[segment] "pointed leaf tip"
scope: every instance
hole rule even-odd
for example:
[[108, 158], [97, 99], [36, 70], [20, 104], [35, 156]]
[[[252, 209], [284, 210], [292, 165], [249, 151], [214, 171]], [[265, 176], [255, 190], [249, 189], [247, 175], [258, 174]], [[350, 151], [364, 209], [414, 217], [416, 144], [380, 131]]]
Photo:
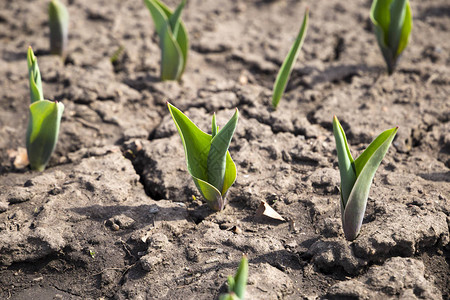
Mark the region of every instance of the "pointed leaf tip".
[[354, 161], [349, 148], [345, 133], [341, 125], [336, 116], [334, 116], [333, 123], [333, 133], [335, 138], [337, 155], [341, 181], [341, 187], [340, 185], [342, 205], [345, 208], [347, 201], [357, 177], [354, 168]]
[[306, 9], [301, 27], [294, 43], [291, 47], [281, 67], [280, 68], [273, 86], [272, 97], [272, 105], [275, 111], [285, 91], [290, 76], [295, 63], [297, 59], [303, 44], [306, 34], [308, 25], [308, 21], [309, 17], [308, 9]]
[[[224, 193], [224, 185], [227, 167], [227, 160], [226, 158], [231, 140], [236, 128], [238, 120], [238, 115], [236, 112], [223, 128], [215, 134], [211, 141], [211, 147], [208, 156], [207, 167], [208, 165], [208, 182]], [[215, 122], [215, 118], [213, 115], [213, 119]], [[227, 186], [225, 183], [225, 187]]]

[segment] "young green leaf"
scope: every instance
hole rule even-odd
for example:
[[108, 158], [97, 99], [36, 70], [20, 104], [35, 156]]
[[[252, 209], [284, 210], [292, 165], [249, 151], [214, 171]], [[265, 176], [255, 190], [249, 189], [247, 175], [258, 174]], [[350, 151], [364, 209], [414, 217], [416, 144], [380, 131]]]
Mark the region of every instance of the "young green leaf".
[[397, 132], [398, 128], [394, 128], [385, 131], [381, 134], [381, 138], [374, 141], [376, 145], [372, 148], [373, 152], [371, 153], [357, 178], [346, 205], [344, 215], [343, 228], [345, 236], [348, 240], [354, 240], [359, 233], [362, 223], [367, 203], [369, 193], [373, 178], [378, 168]]
[[213, 139], [216, 135], [219, 129], [216, 123], [216, 115], [214, 112], [212, 119], [212, 131], [211, 135]]
[[68, 35], [69, 15], [67, 9], [63, 3], [59, 2], [59, 0], [51, 0], [49, 4], [48, 10], [49, 16], [50, 38], [50, 52], [57, 55], [64, 56], [65, 54], [68, 42]]
[[341, 180], [341, 195], [343, 207], [345, 207], [346, 203], [357, 177], [355, 173], [354, 166], [354, 161], [349, 149], [345, 133], [343, 129], [336, 116], [334, 116], [333, 121], [333, 130], [336, 142], [336, 146]]
[[169, 23], [166, 23], [163, 28], [162, 33], [162, 37], [160, 38], [160, 42], [162, 51], [161, 56], [161, 80], [178, 80], [180, 76], [183, 65], [183, 58], [181, 50], [172, 33], [170, 27]]
[[194, 176], [204, 181], [208, 180], [206, 164], [211, 142], [211, 136], [201, 130], [184, 114], [177, 108], [169, 103], [168, 102], [168, 107], [182, 140], [185, 152], [188, 171]]
[[188, 41], [187, 32], [183, 23], [180, 19], [181, 13], [185, 5], [185, 0], [183, 0], [177, 8], [174, 13], [159, 0], [143, 0], [151, 14], [155, 24], [155, 28], [160, 39], [161, 57], [161, 80], [179, 80], [184, 71], [186, 65], [188, 50]]
[[309, 13], [309, 9], [307, 7], [304, 17], [302, 25], [298, 35], [293, 45], [283, 63], [280, 69], [274, 84], [273, 88], [272, 105], [276, 109], [281, 98], [284, 92], [291, 73], [295, 62], [297, 59], [301, 48], [305, 38], [308, 24]]
[[230, 154], [227, 150], [226, 159], [226, 167], [223, 186], [221, 193], [223, 197], [225, 197], [229, 188], [232, 186], [236, 179], [237, 175], [237, 171], [236, 166], [230, 155]]
[[[179, 21], [179, 25], [178, 29], [177, 34], [174, 33], [176, 41], [177, 41], [179, 47], [180, 47], [183, 57], [183, 63], [179, 77], [176, 79], [178, 80], [184, 72], [187, 60], [189, 45], [189, 41], [187, 31], [183, 22]], [[166, 15], [169, 19], [172, 14], [171, 10], [168, 7], [158, 0], [153, 0], [156, 2]], [[179, 7], [184, 8], [184, 6], [185, 0], [183, 0]]]
[[64, 110], [64, 105], [59, 102], [54, 102], [46, 100], [39, 100], [30, 105], [30, 118], [26, 136], [27, 153], [31, 168], [40, 171], [44, 170], [53, 152], [57, 142], [62, 114]]
[[240, 299], [244, 299], [247, 282], [248, 274], [248, 260], [246, 255], [243, 255], [238, 269], [236, 274], [234, 278], [234, 286], [232, 291], [236, 293], [236, 294]]
[[397, 129], [398, 128], [392, 128], [394, 129], [387, 130], [381, 133], [360, 155], [355, 161], [355, 166], [356, 176], [358, 177], [369, 159], [373, 156], [375, 151], [380, 148], [385, 141], [394, 133], [394, 136]]
[[27, 153], [31, 168], [40, 171], [44, 170], [56, 145], [58, 137], [61, 118], [65, 106], [61, 103], [44, 100], [43, 95], [41, 78], [39, 68], [37, 62], [37, 58], [35, 57], [31, 47], [29, 47], [27, 53], [27, 62], [29, 75], [31, 104], [30, 106], [29, 121], [26, 136]]
[[40, 72], [36, 58], [31, 47], [30, 45], [27, 52], [27, 61], [29, 77], [30, 93], [30, 99], [32, 104], [36, 101], [42, 100], [44, 99], [43, 94], [41, 77]]
[[229, 300], [229, 299], [233, 300], [237, 299], [238, 300], [244, 300], [248, 276], [248, 260], [246, 255], [243, 255], [239, 266], [235, 276], [229, 276], [227, 280], [228, 284], [228, 294], [221, 295], [220, 300]]
[[397, 128], [387, 130], [380, 134], [355, 161], [353, 161], [344, 132], [339, 122], [335, 116], [333, 120], [333, 128], [336, 144], [341, 180], [341, 188], [340, 203], [343, 228], [346, 239], [351, 240], [355, 239], [359, 233], [365, 212], [368, 197], [373, 178], [377, 169], [385, 155], [397, 132]]
[[403, 51], [406, 47], [409, 41], [409, 37], [412, 30], [413, 23], [412, 19], [412, 15], [410, 6], [409, 1], [408, 1], [406, 5], [406, 13], [401, 31], [401, 35], [399, 41], [397, 50], [396, 54], [397, 58]]
[[174, 36], [175, 37], [177, 36], [180, 25], [180, 18], [182, 11], [184, 8], [186, 2], [187, 1], [183, 0], [180, 4], [176, 9], [172, 15], [168, 16], [169, 18], [169, 20], [170, 26]]
[[212, 138], [211, 143], [210, 150], [208, 156], [207, 164], [208, 174], [208, 182], [218, 189], [220, 191], [222, 191], [225, 177], [226, 165], [226, 156], [230, 143], [235, 131], [237, 125], [238, 117], [238, 110], [236, 109], [235, 113], [225, 126]]
[[[226, 202], [226, 194], [229, 188], [234, 182], [236, 178], [236, 167], [226, 147], [224, 158], [219, 155], [223, 149], [223, 141], [226, 142], [231, 130], [229, 124], [234, 124], [234, 129], [237, 123], [238, 110], [224, 128], [216, 133], [213, 140], [212, 136], [199, 129], [190, 119], [174, 106], [168, 103], [169, 110], [182, 140], [186, 158], [187, 168], [201, 194], [205, 199], [210, 207], [215, 210], [222, 210]], [[215, 122], [215, 117], [213, 117], [212, 126], [218, 128]], [[216, 167], [225, 159], [225, 166]], [[211, 177], [217, 186], [222, 186], [220, 189], [211, 183]], [[216, 138], [217, 140], [212, 148], [212, 143]], [[217, 181], [217, 178], [222, 178], [222, 182]], [[209, 154], [214, 147], [213, 154]], [[218, 164], [214, 159], [219, 160]]]
[[399, 0], [397, 1], [393, 1], [390, 7], [390, 22], [388, 30], [388, 44], [394, 49], [398, 49], [398, 47], [401, 35], [403, 25], [405, 18], [406, 10], [406, 6], [407, 0]]
[[162, 35], [162, 31], [163, 27], [167, 24], [168, 20], [167, 14], [165, 12], [161, 6], [163, 4], [158, 1], [154, 0], [143, 0], [146, 5], [151, 15], [154, 22], [156, 32], [161, 39]]
[[374, 0], [371, 7], [370, 17], [375, 27], [375, 32], [379, 46], [387, 65], [389, 74], [392, 74], [394, 70], [399, 56], [407, 46], [412, 28], [412, 18], [409, 0]]

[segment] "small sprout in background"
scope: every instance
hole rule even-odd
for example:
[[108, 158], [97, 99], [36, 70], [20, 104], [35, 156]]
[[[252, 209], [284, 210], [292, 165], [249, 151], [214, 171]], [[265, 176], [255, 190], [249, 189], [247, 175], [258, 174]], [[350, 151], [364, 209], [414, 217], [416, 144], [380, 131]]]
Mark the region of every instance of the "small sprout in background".
[[31, 104], [30, 107], [29, 122], [26, 137], [27, 153], [31, 168], [35, 170], [42, 171], [44, 170], [56, 145], [58, 137], [61, 118], [65, 107], [62, 103], [55, 101], [44, 100], [40, 72], [37, 64], [37, 60], [30, 46], [27, 53], [27, 59], [29, 75]]
[[297, 59], [305, 38], [308, 25], [309, 14], [309, 10], [307, 7], [304, 17], [302, 25], [298, 35], [293, 45], [283, 63], [280, 69], [274, 84], [273, 89], [272, 104], [275, 110], [284, 92], [295, 62]]
[[344, 131], [339, 122], [336, 115], [333, 120], [333, 128], [336, 144], [341, 181], [340, 203], [341, 209], [341, 216], [344, 234], [347, 240], [353, 240], [358, 236], [362, 223], [367, 203], [368, 196], [374, 175], [386, 153], [397, 132], [398, 127], [387, 130], [381, 133], [356, 160], [353, 160]]
[[380, 49], [386, 62], [389, 74], [393, 73], [395, 69], [397, 61], [400, 55], [406, 47], [408, 43], [413, 24], [410, 5], [408, 0], [374, 0], [371, 7], [370, 17], [375, 27], [375, 32]]
[[95, 258], [95, 256], [96, 252], [90, 249], [89, 252], [89, 256], [90, 254], [91, 258]]
[[117, 63], [122, 55], [123, 55], [125, 48], [123, 45], [120, 45], [114, 52], [110, 58], [110, 61], [113, 65]]
[[188, 36], [184, 23], [180, 19], [181, 14], [186, 2], [187, 1], [183, 0], [173, 13], [165, 4], [158, 0], [144, 0], [145, 3], [150, 12], [155, 24], [155, 28], [158, 34], [159, 38], [161, 53], [161, 80], [180, 80], [185, 68], [187, 59], [189, 45]]
[[248, 260], [246, 255], [243, 255], [239, 266], [235, 276], [228, 276], [228, 293], [220, 296], [220, 300], [245, 300], [245, 294], [247, 282], [248, 274]]
[[190, 119], [174, 106], [168, 103], [168, 107], [171, 115], [174, 121], [183, 143], [188, 171], [192, 177], [199, 191], [205, 199], [208, 205], [214, 210], [219, 211], [224, 209], [226, 202], [226, 195], [229, 188], [235, 181], [237, 173], [235, 164], [231, 158], [228, 149], [238, 121], [238, 109], [224, 127], [220, 130], [216, 123], [216, 118], [214, 113], [212, 120], [212, 135], [206, 133], [199, 129]]
[[65, 5], [58, 0], [50, 0], [48, 11], [49, 15], [50, 39], [50, 53], [64, 57], [66, 52], [68, 41], [68, 35], [69, 15]]
[[114, 72], [118, 73], [119, 72], [124, 70], [126, 65], [127, 55], [125, 51], [125, 47], [123, 45], [119, 45], [118, 47], [113, 53], [110, 58], [110, 61], [114, 69]]

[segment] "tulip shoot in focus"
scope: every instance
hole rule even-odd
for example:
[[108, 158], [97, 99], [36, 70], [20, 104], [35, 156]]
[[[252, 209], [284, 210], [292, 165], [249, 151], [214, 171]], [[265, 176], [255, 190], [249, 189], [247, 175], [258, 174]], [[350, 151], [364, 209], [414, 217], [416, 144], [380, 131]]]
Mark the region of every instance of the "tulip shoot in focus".
[[368, 197], [373, 178], [381, 162], [388, 150], [397, 132], [398, 127], [387, 130], [380, 134], [355, 161], [353, 159], [346, 138], [345, 133], [338, 120], [335, 115], [333, 122], [333, 129], [336, 145], [341, 181], [340, 198], [341, 216], [344, 234], [347, 240], [354, 240], [358, 235], [362, 224]]
[[275, 109], [276, 109], [281, 98], [285, 90], [291, 73], [295, 62], [297, 59], [301, 48], [305, 39], [308, 25], [309, 14], [309, 10], [307, 7], [304, 17], [303, 22], [298, 35], [295, 41], [283, 63], [280, 69], [276, 79], [273, 87], [272, 104]]
[[235, 276], [228, 276], [228, 293], [220, 296], [220, 300], [245, 300], [245, 295], [248, 276], [248, 260], [246, 255], [243, 255], [239, 266]]
[[185, 0], [181, 2], [173, 13], [165, 4], [158, 0], [143, 0], [149, 10], [154, 22], [156, 31], [159, 37], [160, 48], [161, 52], [161, 59], [160, 66], [161, 80], [180, 80], [185, 68], [187, 59], [189, 45], [187, 32], [184, 24], [180, 18], [181, 14], [186, 2]]
[[40, 73], [36, 58], [30, 46], [27, 54], [27, 58], [30, 86], [30, 97], [31, 101], [28, 126], [26, 136], [26, 142], [28, 158], [32, 169], [40, 171], [44, 170], [55, 148], [58, 138], [60, 123], [64, 107], [63, 103], [44, 100], [42, 89], [42, 85]]
[[50, 53], [55, 55], [64, 56], [66, 52], [68, 41], [68, 35], [69, 15], [65, 5], [58, 0], [51, 0], [49, 4], [48, 10], [49, 16], [50, 38]]
[[212, 135], [208, 134], [199, 129], [190, 119], [174, 106], [168, 103], [168, 107], [171, 115], [174, 121], [183, 143], [188, 171], [192, 177], [196, 186], [208, 204], [213, 210], [220, 211], [225, 207], [226, 201], [226, 195], [228, 190], [234, 182], [237, 174], [235, 165], [228, 151], [229, 146], [237, 125], [238, 119], [238, 109], [224, 127], [220, 130], [216, 123], [215, 113], [212, 119]]
[[388, 73], [392, 74], [394, 71], [399, 57], [408, 44], [413, 24], [410, 4], [408, 0], [374, 0], [371, 7], [370, 17], [375, 27], [375, 32], [379, 46], [388, 68]]

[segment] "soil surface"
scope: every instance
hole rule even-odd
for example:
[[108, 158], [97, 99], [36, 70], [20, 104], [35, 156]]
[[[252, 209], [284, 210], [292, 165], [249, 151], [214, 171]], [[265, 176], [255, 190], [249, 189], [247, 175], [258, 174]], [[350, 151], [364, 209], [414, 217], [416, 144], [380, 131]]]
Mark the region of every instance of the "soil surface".
[[[447, 0], [411, 1], [414, 23], [411, 40], [392, 76], [388, 76], [369, 18], [370, 0], [356, 0], [346, 3], [336, 0], [306, 1], [281, 0], [215, 1], [188, 0], [182, 16], [190, 36], [189, 61], [181, 82], [159, 82], [160, 52], [153, 22], [141, 0], [65, 0], [71, 17], [68, 54], [65, 59], [49, 55], [49, 34], [46, 1], [0, 1], [0, 299], [215, 299], [226, 290], [226, 276], [234, 274], [243, 252], [249, 255], [248, 299], [449, 299], [450, 259], [449, 233], [450, 215], [450, 41], [450, 6]], [[204, 204], [187, 171], [181, 141], [165, 104], [167, 100], [182, 110], [201, 128], [208, 132], [213, 111], [222, 127], [237, 106], [242, 114], [229, 150], [238, 168], [237, 182], [229, 189], [227, 209], [214, 213]], [[332, 127], [332, 115], [337, 115], [346, 131], [352, 152], [355, 157], [382, 131], [399, 125], [399, 132], [375, 176], [360, 236], [353, 242], [344, 240], [339, 211], [339, 174]], [[32, 45], [39, 62], [45, 99], [63, 101], [65, 108], [58, 145], [47, 169], [41, 173], [14, 165], [14, 152], [24, 146], [29, 100], [26, 55], [27, 45]], [[310, 6], [310, 23], [307, 36], [284, 96], [276, 112], [270, 106], [272, 85], [278, 70], [298, 32], [306, 6]], [[272, 206], [287, 222], [254, 215], [262, 199]], [[117, 60], [111, 64], [111, 57], [122, 47]], [[171, 0], [167, 4], [173, 8], [179, 1]]]

